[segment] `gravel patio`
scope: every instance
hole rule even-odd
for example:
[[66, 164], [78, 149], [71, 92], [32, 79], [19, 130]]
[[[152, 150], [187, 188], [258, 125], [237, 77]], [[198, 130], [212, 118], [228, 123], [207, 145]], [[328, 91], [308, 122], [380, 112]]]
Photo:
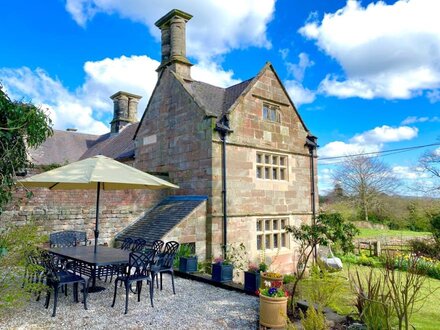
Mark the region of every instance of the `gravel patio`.
[[107, 329], [111, 328], [138, 329], [258, 329], [258, 298], [244, 294], [215, 287], [204, 283], [176, 277], [176, 296], [172, 292], [170, 278], [165, 275], [163, 292], [155, 288], [154, 303], [154, 309], [150, 306], [148, 288], [142, 287], [141, 302], [137, 302], [137, 295], [130, 294], [128, 315], [124, 315], [125, 292], [123, 287], [119, 288], [115, 308], [111, 307], [114, 290], [114, 283], [98, 283], [108, 289], [103, 291], [89, 294], [87, 300], [88, 310], [84, 310], [82, 303], [74, 303], [71, 286], [67, 297], [60, 293], [56, 317], [51, 317], [53, 302], [52, 298], [48, 309], [44, 309], [44, 295], [38, 302], [33, 299], [30, 304], [12, 314], [0, 315], [0, 329]]

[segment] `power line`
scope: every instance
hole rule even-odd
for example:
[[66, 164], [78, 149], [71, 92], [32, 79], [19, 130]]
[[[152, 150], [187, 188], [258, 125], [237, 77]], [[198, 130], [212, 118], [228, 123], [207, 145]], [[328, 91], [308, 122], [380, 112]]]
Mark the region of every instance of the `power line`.
[[[430, 144], [415, 146], [403, 148], [392, 149], [374, 152], [361, 153], [348, 155], [329, 157], [317, 158], [320, 160], [326, 160], [341, 159], [359, 156], [374, 155], [386, 154], [382, 156], [387, 156], [387, 154], [391, 154], [410, 151], [413, 150], [427, 147], [436, 146], [440, 145], [440, 143], [433, 143], [431, 144]], [[333, 164], [335, 163], [330, 163]]]

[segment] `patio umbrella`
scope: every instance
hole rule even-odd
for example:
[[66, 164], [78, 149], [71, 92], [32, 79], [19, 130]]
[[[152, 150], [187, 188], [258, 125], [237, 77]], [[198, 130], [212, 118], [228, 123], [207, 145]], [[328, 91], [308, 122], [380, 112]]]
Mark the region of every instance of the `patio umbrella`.
[[99, 155], [69, 164], [19, 181], [24, 187], [32, 188], [35, 187], [43, 187], [53, 190], [97, 189], [95, 233], [95, 253], [98, 244], [99, 228], [99, 214], [100, 190], [149, 189], [178, 188], [178, 186], [107, 157]]

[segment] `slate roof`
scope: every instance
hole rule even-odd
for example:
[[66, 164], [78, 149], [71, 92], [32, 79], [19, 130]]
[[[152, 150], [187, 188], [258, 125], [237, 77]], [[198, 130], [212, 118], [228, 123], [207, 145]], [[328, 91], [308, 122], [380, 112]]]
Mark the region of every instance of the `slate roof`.
[[102, 140], [89, 149], [82, 155], [80, 159], [83, 159], [98, 155], [103, 155], [117, 160], [123, 158], [129, 158], [134, 157], [134, 153], [135, 145], [133, 139], [135, 133], [138, 127], [139, 123], [135, 123], [126, 126], [117, 134], [108, 133], [103, 136]]
[[68, 131], [54, 130], [53, 135], [46, 140], [43, 144], [36, 149], [31, 149], [30, 154], [32, 162], [37, 165], [60, 164], [70, 163], [76, 161], [90, 148], [103, 138], [102, 136]]
[[148, 212], [140, 219], [126, 228], [120, 233], [116, 235], [115, 240], [122, 241], [127, 237], [139, 237], [145, 239], [148, 245], [152, 244], [154, 240], [161, 239], [173, 228], [177, 225], [208, 198], [205, 196], [169, 196]]
[[252, 78], [227, 88], [222, 88], [198, 81], [190, 81], [184, 80], [183, 83], [185, 87], [196, 100], [204, 109], [207, 115], [210, 115], [218, 117], [229, 110], [229, 109], [250, 83], [254, 79]]

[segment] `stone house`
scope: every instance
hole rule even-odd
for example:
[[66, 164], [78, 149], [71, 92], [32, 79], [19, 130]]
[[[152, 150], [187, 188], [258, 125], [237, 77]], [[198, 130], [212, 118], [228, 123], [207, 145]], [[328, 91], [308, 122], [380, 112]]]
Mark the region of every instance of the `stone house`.
[[[162, 176], [181, 187], [177, 190], [154, 192], [123, 192], [116, 197], [104, 196], [106, 207], [101, 228], [102, 240], [109, 242], [113, 239], [120, 240], [127, 236], [139, 236], [151, 241], [158, 238], [192, 244], [202, 260], [221, 255], [223, 245], [244, 243], [251, 261], [257, 261], [264, 257], [271, 257], [276, 271], [291, 272], [296, 261], [295, 244], [283, 227], [312, 221], [317, 204], [315, 193], [317, 184], [316, 169], [316, 138], [309, 132], [272, 65], [267, 62], [255, 77], [228, 88], [218, 87], [191, 79], [191, 64], [186, 55], [185, 27], [192, 16], [179, 10], [173, 10], [155, 23], [162, 33], [161, 57], [157, 83], [140, 122], [134, 123], [137, 103], [140, 96], [122, 92], [113, 95], [114, 110], [111, 133], [93, 139], [89, 137], [80, 158], [84, 158], [101, 153], [126, 162], [149, 173]], [[91, 217], [79, 221], [85, 228], [91, 228], [93, 221]], [[121, 206], [116, 202], [124, 201], [124, 215], [113, 219], [111, 215], [120, 215]], [[81, 134], [73, 132], [56, 132], [55, 136]], [[54, 220], [60, 224], [59, 210]], [[42, 148], [51, 148], [48, 140]], [[15, 215], [26, 212], [21, 208]], [[93, 211], [80, 211], [84, 215]]]

